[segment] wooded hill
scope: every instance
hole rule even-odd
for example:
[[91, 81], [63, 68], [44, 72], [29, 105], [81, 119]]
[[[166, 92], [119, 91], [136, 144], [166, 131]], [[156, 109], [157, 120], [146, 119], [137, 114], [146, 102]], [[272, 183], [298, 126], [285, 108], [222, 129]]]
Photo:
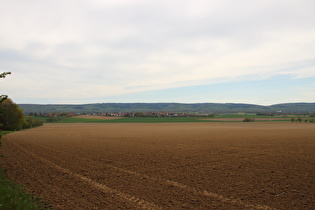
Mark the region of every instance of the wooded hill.
[[131, 112], [166, 112], [207, 113], [236, 113], [240, 112], [249, 113], [275, 113], [298, 114], [302, 114], [315, 113], [315, 103], [293, 103], [279, 104], [268, 106], [257, 105], [251, 104], [229, 103], [197, 103], [193, 104], [173, 103], [96, 103], [92, 104], [72, 105], [50, 104], [46, 105], [32, 104], [18, 104], [25, 114], [32, 113], [50, 113], [54, 112], [69, 113], [94, 113]]

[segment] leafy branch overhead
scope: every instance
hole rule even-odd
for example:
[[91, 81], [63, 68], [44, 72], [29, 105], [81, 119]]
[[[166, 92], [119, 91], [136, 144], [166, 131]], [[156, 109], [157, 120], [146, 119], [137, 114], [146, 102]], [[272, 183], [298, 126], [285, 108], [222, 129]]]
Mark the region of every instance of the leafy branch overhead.
[[0, 74], [0, 78], [5, 78], [6, 76], [7, 75], [12, 73], [10, 72], [4, 72]]
[[[4, 78], [8, 75], [12, 73], [10, 72], [4, 72], [0, 74], [0, 78]], [[0, 103], [1, 103], [9, 97], [6, 95], [0, 95]]]

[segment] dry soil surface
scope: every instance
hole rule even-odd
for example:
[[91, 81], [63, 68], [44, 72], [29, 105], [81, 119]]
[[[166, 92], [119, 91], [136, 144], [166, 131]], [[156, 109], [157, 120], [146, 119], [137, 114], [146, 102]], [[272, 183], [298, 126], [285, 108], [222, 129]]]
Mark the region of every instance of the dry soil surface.
[[142, 124], [46, 124], [41, 127], [12, 133], [4, 137], [0, 161], [0, 166], [5, 169], [8, 176], [18, 183], [26, 186], [28, 191], [44, 198], [55, 209], [315, 209], [315, 191], [314, 177], [315, 171], [315, 124], [305, 123], [221, 123]]

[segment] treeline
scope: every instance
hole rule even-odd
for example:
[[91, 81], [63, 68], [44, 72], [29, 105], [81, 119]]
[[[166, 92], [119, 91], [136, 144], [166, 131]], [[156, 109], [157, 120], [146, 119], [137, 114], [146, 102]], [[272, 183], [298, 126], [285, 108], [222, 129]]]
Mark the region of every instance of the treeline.
[[[315, 120], [313, 119], [303, 119], [300, 117], [298, 118], [291, 118], [291, 122], [300, 122], [301, 124], [302, 121], [311, 123], [315, 123]], [[314, 117], [313, 115], [312, 117]]]
[[30, 128], [43, 125], [43, 122], [38, 119], [34, 119], [30, 116], [26, 117], [25, 116], [22, 111], [17, 104], [13, 102], [10, 98], [6, 99], [0, 103], [0, 129], [3, 130], [7, 130], [9, 131]]

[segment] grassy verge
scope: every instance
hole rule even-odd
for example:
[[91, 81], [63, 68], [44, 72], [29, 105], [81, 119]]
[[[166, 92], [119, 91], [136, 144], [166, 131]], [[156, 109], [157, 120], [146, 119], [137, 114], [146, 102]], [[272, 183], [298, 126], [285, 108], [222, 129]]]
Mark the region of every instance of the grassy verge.
[[27, 193], [19, 186], [8, 179], [6, 177], [3, 171], [1, 169], [0, 172], [0, 209], [27, 209], [31, 210], [40, 209], [45, 209], [41, 203], [40, 202], [39, 198], [36, 198], [32, 196]]
[[[126, 117], [118, 119], [94, 119], [80, 118], [66, 117], [59, 120], [49, 122], [43, 117], [32, 117], [35, 119], [39, 119], [45, 123], [179, 123], [203, 122], [242, 122], [244, 118], [251, 118], [256, 119], [256, 122], [267, 122], [274, 121], [272, 122], [281, 121], [291, 121], [292, 116], [288, 117], [274, 116], [263, 116], [239, 114], [220, 114], [213, 117]], [[314, 120], [314, 118], [306, 117], [302, 117], [303, 122], [306, 120]], [[226, 118], [231, 118], [229, 120]]]
[[[39, 198], [33, 196], [24, 191], [22, 187], [16, 184], [10, 180], [6, 177], [4, 172], [1, 168], [0, 171], [0, 210], [6, 210], [11, 209], [18, 210], [22, 210], [26, 209], [30, 210], [37, 209], [49, 209], [45, 205], [41, 203]], [[0, 134], [0, 147], [1, 145], [1, 137], [6, 134], [11, 133], [6, 131], [1, 131]]]

